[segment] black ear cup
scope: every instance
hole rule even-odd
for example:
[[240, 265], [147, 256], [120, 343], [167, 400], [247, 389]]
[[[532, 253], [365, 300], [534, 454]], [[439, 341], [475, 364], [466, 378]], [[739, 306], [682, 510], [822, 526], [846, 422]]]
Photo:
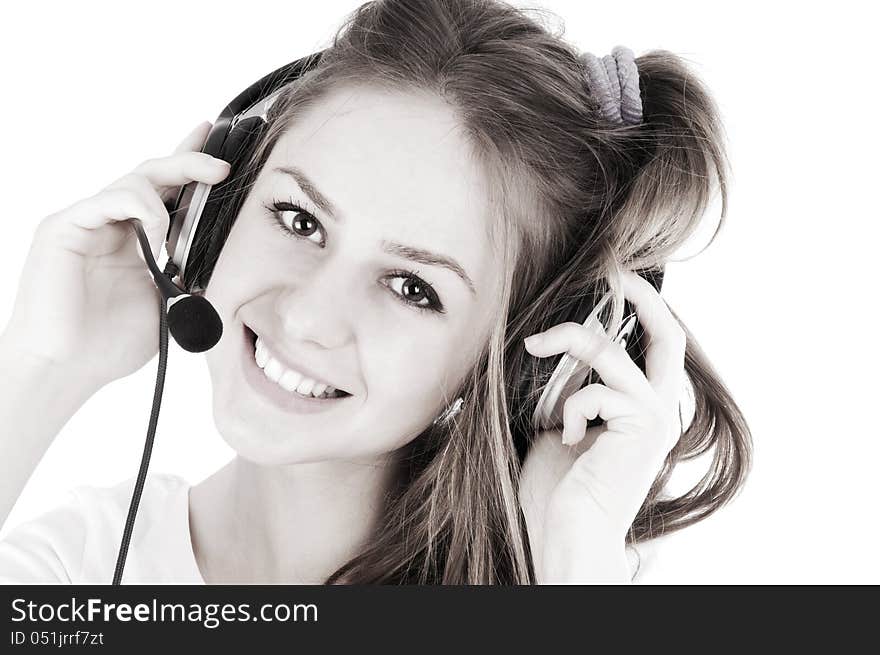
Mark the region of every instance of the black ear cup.
[[192, 290], [205, 287], [224, 243], [247, 193], [245, 186], [252, 183], [256, 176], [249, 167], [255, 149], [267, 125], [261, 117], [253, 117], [241, 121], [230, 132], [218, 157], [231, 164], [230, 173], [220, 184], [213, 186], [204, 206], [194, 237], [184, 279], [185, 288]]
[[244, 169], [250, 161], [253, 150], [263, 130], [265, 123], [260, 117], [253, 117], [242, 121], [229, 134], [219, 157], [232, 165], [230, 173], [222, 183], [213, 187], [206, 202], [199, 225], [199, 230], [205, 230], [216, 224], [216, 219], [223, 201], [228, 198], [230, 191], [235, 189], [237, 180], [242, 176]]

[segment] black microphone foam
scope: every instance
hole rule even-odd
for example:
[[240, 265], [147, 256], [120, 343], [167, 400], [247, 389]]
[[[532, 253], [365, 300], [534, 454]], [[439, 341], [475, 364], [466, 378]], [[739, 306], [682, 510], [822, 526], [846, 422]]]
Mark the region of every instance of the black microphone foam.
[[219, 341], [223, 330], [222, 322], [215, 309], [205, 298], [200, 296], [186, 295], [173, 303], [168, 311], [168, 328], [177, 343], [185, 350], [196, 353], [205, 351], [211, 348]]

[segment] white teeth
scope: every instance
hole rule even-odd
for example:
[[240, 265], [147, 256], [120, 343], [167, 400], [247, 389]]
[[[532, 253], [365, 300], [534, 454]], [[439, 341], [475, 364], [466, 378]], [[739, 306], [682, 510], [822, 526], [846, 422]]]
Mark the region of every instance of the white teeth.
[[260, 368], [264, 368], [269, 360], [269, 356], [267, 352], [260, 342], [258, 341], [258, 346], [255, 354], [255, 358], [257, 363]]
[[265, 375], [274, 382], [278, 382], [284, 372], [284, 367], [276, 360], [270, 358], [264, 369]]
[[255, 360], [259, 367], [262, 368], [267, 378], [278, 384], [288, 392], [295, 392], [302, 395], [316, 397], [324, 395], [328, 396], [335, 391], [335, 387], [304, 376], [300, 373], [292, 370], [286, 369], [278, 360], [274, 359], [261, 339], [257, 337], [255, 345]]
[[287, 370], [283, 374], [278, 383], [288, 392], [293, 392], [302, 379], [301, 375], [295, 371]]

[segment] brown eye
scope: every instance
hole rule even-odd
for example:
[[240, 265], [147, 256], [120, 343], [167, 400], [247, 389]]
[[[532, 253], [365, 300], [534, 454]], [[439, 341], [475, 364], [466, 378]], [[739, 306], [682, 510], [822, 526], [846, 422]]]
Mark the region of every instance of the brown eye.
[[394, 271], [389, 275], [391, 282], [387, 285], [398, 299], [407, 306], [423, 311], [433, 311], [441, 314], [445, 313], [444, 307], [432, 286], [414, 274], [406, 271]]
[[408, 300], [412, 302], [418, 302], [426, 298], [427, 298], [424, 288], [421, 286], [420, 281], [414, 278], [408, 278], [402, 286], [402, 295]]
[[[303, 236], [309, 236], [317, 230], [317, 221], [309, 215], [302, 212], [298, 212], [291, 221], [290, 228], [294, 231]], [[284, 212], [290, 214], [291, 212]]]
[[[265, 206], [271, 213], [283, 233], [294, 238], [310, 240], [320, 247], [324, 248], [325, 242], [322, 236], [323, 228], [318, 220], [311, 214], [295, 204], [288, 202], [274, 202], [274, 204]], [[317, 234], [318, 238], [313, 239], [310, 237]]]

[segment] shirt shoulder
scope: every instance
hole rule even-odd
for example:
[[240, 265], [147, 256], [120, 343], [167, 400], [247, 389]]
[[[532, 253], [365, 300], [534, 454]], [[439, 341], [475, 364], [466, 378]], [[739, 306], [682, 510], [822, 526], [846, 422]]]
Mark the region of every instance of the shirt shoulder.
[[[0, 584], [109, 584], [112, 579], [122, 535], [136, 478], [133, 477], [109, 487], [79, 486], [68, 491], [60, 505], [36, 518], [16, 526], [0, 544]], [[189, 529], [188, 501], [189, 483], [178, 475], [154, 474], [147, 476], [129, 548], [123, 583], [145, 583], [200, 582], [192, 550]]]

